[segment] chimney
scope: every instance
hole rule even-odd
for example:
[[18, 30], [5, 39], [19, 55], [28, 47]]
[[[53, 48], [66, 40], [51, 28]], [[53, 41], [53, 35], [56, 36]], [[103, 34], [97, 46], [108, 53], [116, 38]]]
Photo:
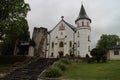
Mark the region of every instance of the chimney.
[[120, 41], [117, 41], [116, 44], [119, 45], [120, 45]]

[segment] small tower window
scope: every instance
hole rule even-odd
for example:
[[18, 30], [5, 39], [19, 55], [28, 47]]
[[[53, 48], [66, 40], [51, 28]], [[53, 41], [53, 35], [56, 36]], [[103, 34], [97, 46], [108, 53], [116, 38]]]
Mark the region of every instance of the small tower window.
[[59, 45], [59, 47], [63, 47], [64, 46], [63, 42], [60, 42]]
[[84, 26], [84, 22], [82, 20], [82, 26]]
[[90, 36], [88, 36], [88, 41], [90, 41]]
[[89, 22], [87, 22], [87, 26], [89, 26]]
[[79, 37], [79, 33], [78, 31], [77, 37]]
[[79, 21], [77, 24], [78, 28], [79, 26]]

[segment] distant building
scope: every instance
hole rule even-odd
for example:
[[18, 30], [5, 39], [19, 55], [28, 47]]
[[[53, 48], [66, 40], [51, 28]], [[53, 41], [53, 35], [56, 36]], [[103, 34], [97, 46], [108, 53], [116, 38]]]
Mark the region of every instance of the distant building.
[[[46, 39], [42, 39], [42, 35], [41, 31], [43, 31], [43, 28], [39, 29], [35, 28], [33, 34], [33, 40], [35, 43], [35, 45], [34, 50], [30, 49], [29, 54], [33, 56], [35, 55], [33, 54], [37, 54], [39, 55], [43, 54], [45, 57], [49, 58], [53, 58], [62, 57], [68, 55], [72, 55], [77, 56], [86, 57], [86, 55], [89, 55], [90, 57], [91, 45], [91, 28], [90, 23], [91, 25], [91, 20], [88, 16], [84, 8], [83, 3], [81, 6], [80, 12], [76, 20], [75, 21], [76, 27], [72, 25], [66, 21], [65, 21], [63, 16], [60, 18], [62, 18], [61, 20], [51, 31], [47, 32], [47, 37], [45, 33], [43, 36], [48, 38]], [[42, 42], [48, 46], [42, 46], [45, 47], [40, 49], [42, 49], [41, 51], [43, 52], [39, 52], [39, 47], [43, 45], [40, 45]]]
[[110, 60], [120, 60], [120, 43], [117, 42], [117, 45], [110, 47], [108, 53], [107, 54], [107, 58]]

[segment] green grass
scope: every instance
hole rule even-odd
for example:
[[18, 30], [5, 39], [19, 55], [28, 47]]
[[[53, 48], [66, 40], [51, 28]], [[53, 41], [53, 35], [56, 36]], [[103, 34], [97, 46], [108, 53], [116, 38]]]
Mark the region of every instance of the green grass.
[[63, 74], [62, 78], [72, 79], [83, 80], [120, 80], [120, 61], [110, 61], [106, 63], [94, 63], [90, 64], [86, 63], [73, 63], [70, 65], [69, 66], [69, 67]]

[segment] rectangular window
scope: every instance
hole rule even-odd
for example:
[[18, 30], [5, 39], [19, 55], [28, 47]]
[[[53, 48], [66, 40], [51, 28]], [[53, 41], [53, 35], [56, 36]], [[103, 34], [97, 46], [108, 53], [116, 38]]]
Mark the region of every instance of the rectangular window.
[[80, 42], [78, 40], [78, 47], [80, 47]]
[[119, 51], [117, 50], [115, 50], [114, 53], [114, 55], [119, 55]]
[[89, 22], [87, 22], [87, 26], [89, 27]]
[[79, 33], [78, 31], [77, 37], [79, 37]]

